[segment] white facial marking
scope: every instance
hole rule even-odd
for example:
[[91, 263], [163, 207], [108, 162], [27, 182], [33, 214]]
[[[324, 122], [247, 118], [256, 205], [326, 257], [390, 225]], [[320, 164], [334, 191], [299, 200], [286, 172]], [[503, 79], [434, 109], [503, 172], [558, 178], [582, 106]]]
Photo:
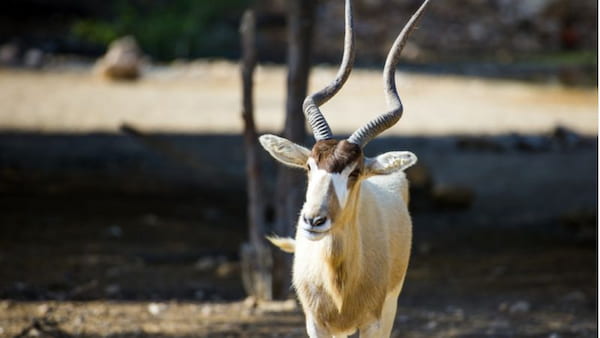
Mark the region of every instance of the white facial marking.
[[337, 197], [340, 204], [340, 207], [344, 207], [346, 203], [348, 195], [348, 179], [350, 174], [356, 168], [356, 162], [350, 166], [344, 169], [341, 173], [337, 173], [331, 174], [332, 183]]
[[311, 170], [310, 175], [309, 185], [307, 189], [307, 196], [324, 196], [327, 191], [329, 182], [331, 179], [329, 173], [322, 169], [318, 168], [316, 161], [312, 158], [309, 158], [308, 163]]
[[349, 176], [356, 167], [358, 163], [355, 163], [347, 167], [340, 173], [329, 173], [323, 169], [318, 168], [316, 161], [312, 158], [309, 157], [308, 164], [311, 169], [309, 186], [307, 190], [307, 196], [316, 196], [317, 193], [325, 194], [327, 192], [329, 181], [333, 186], [334, 190], [340, 204], [340, 207], [344, 207], [348, 196], [348, 189], [347, 185]]
[[332, 182], [336, 195], [341, 207], [345, 205], [348, 192], [347, 187], [348, 177], [343, 175], [340, 173], [331, 174], [331, 178]]

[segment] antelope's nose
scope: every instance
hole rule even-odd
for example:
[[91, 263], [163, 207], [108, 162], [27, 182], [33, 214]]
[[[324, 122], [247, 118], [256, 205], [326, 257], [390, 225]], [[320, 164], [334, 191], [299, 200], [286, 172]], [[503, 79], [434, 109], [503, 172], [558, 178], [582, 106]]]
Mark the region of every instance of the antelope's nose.
[[304, 222], [312, 227], [317, 227], [322, 225], [326, 223], [327, 219], [327, 217], [325, 216], [307, 217], [306, 215], [303, 215], [302, 218]]

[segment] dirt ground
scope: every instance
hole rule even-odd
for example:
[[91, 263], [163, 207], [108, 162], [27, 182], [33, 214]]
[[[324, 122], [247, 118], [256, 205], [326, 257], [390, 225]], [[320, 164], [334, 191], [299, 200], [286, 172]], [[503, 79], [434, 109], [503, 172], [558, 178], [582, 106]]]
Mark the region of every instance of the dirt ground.
[[[87, 337], [305, 337], [303, 315], [294, 300], [254, 305], [244, 299], [237, 250], [244, 239], [243, 155], [240, 150], [239, 92], [236, 67], [226, 63], [204, 63], [153, 69], [140, 83], [111, 83], [91, 78], [85, 68], [38, 72], [0, 71], [0, 234], [0, 336]], [[597, 90], [467, 78], [399, 73], [399, 87], [408, 109], [400, 125], [369, 147], [372, 153], [400, 148], [413, 150], [430, 170], [435, 186], [466, 186], [476, 196], [468, 209], [448, 209], [427, 205], [414, 209], [415, 238], [412, 257], [396, 320], [393, 337], [597, 337]], [[365, 120], [364, 111], [373, 114], [384, 109], [378, 72], [359, 69], [341, 95], [325, 107], [334, 130], [347, 133]], [[257, 79], [257, 112], [260, 129], [278, 130], [282, 120], [284, 72], [281, 67], [261, 67]], [[172, 163], [117, 131], [123, 121], [158, 134], [207, 163], [207, 171], [194, 177], [193, 170]], [[550, 131], [559, 125], [569, 128], [578, 139], [566, 145], [555, 140]], [[314, 71], [313, 85], [325, 82], [335, 71], [321, 66]], [[221, 184], [223, 171], [232, 180]], [[275, 168], [265, 156], [269, 174]]]

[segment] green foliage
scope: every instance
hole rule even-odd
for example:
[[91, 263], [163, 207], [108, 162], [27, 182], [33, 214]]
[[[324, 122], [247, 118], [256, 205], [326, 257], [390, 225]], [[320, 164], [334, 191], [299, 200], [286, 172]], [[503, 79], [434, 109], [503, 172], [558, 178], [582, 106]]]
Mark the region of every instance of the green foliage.
[[533, 62], [542, 65], [552, 66], [561, 65], [563, 66], [568, 65], [593, 65], [597, 64], [597, 57], [598, 59], [597, 51], [585, 50], [581, 50], [577, 51], [567, 51], [546, 53], [521, 57], [520, 61], [529, 62]]
[[182, 57], [184, 58], [206, 56], [233, 56], [238, 49], [238, 41], [237, 24], [244, 9], [250, 6], [251, 0], [138, 0], [134, 1], [114, 0], [114, 17], [108, 20], [94, 19], [76, 21], [72, 27], [72, 32], [75, 37], [92, 43], [106, 45], [116, 38], [126, 35], [133, 35], [138, 41], [145, 52], [158, 59], [165, 60]]

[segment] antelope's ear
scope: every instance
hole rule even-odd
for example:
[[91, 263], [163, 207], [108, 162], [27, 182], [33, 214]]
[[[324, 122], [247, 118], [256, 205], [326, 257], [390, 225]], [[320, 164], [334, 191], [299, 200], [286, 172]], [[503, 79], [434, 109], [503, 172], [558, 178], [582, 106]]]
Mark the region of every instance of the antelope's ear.
[[305, 168], [310, 152], [307, 148], [298, 145], [286, 139], [273, 135], [267, 134], [259, 137], [259, 141], [265, 150], [271, 154], [275, 159], [284, 164], [293, 167]]
[[417, 161], [417, 156], [411, 152], [405, 151], [397, 151], [393, 152], [388, 152], [380, 155], [374, 158], [367, 158], [365, 162], [365, 167], [367, 174], [374, 175], [383, 175], [391, 173], [398, 170], [404, 170], [415, 164]]

